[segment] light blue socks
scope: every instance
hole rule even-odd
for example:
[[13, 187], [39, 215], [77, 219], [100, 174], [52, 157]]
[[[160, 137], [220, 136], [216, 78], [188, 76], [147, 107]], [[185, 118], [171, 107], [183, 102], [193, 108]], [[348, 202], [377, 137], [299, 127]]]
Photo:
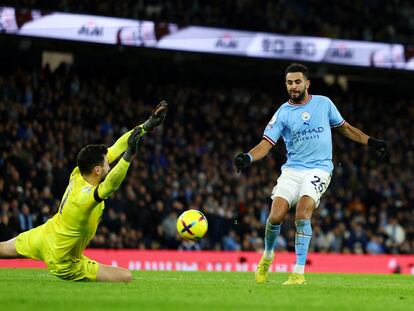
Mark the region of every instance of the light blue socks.
[[311, 220], [295, 220], [296, 229], [295, 242], [296, 264], [294, 269], [294, 273], [304, 274], [304, 268], [306, 261], [308, 251], [312, 235]]
[[266, 221], [265, 236], [265, 249], [264, 254], [267, 259], [271, 259], [273, 257], [273, 253], [275, 248], [277, 244], [277, 239], [280, 233], [281, 228], [281, 224], [277, 225], [274, 225], [269, 222], [269, 220]]

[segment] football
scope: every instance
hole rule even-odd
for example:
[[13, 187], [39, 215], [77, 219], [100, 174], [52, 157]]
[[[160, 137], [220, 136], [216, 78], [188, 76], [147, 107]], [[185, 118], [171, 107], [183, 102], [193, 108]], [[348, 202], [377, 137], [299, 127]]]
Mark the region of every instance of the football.
[[177, 231], [181, 237], [187, 240], [197, 240], [203, 237], [206, 233], [208, 229], [208, 223], [206, 218], [203, 213], [197, 210], [187, 210], [180, 215], [177, 221]]

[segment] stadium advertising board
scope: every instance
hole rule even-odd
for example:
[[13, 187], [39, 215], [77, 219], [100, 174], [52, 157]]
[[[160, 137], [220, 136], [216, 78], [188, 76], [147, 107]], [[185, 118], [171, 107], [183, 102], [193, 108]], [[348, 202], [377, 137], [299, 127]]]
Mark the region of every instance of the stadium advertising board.
[[[84, 254], [104, 264], [125, 267], [131, 270], [186, 271], [219, 271], [228, 272], [232, 271], [247, 272], [254, 272], [261, 256], [258, 252], [226, 252], [204, 251], [167, 251], [113, 250], [87, 249]], [[414, 274], [414, 255], [366, 255], [344, 254], [331, 254], [309, 253], [306, 272], [347, 273], [377, 273], [386, 274], [393, 273]], [[271, 265], [270, 272], [292, 272], [295, 260], [295, 253], [279, 253], [276, 261]], [[12, 260], [0, 260], [0, 268], [10, 267], [45, 268], [44, 262], [26, 259], [16, 259]]]
[[322, 62], [345, 65], [413, 70], [414, 59], [406, 59], [406, 48], [400, 44], [393, 44], [333, 39], [316, 37], [292, 36], [225, 29], [193, 26], [179, 28], [176, 24], [98, 16], [16, 9], [11, 7], [0, 7], [0, 33], [27, 36], [108, 44], [158, 48], [162, 49], [206, 53], [211, 53], [275, 59], [283, 59], [316, 62]]
[[192, 26], [181, 28], [174, 24], [158, 23], [128, 19], [53, 12], [45, 12], [37, 10], [20, 10], [9, 7], [0, 7], [0, 32], [17, 35], [89, 42], [107, 44], [114, 44], [206, 53], [226, 54], [262, 58], [285, 59], [369, 67], [391, 68], [413, 70], [412, 59], [405, 60], [405, 47], [400, 44], [393, 44], [333, 39], [316, 37], [290, 36], [224, 29]]

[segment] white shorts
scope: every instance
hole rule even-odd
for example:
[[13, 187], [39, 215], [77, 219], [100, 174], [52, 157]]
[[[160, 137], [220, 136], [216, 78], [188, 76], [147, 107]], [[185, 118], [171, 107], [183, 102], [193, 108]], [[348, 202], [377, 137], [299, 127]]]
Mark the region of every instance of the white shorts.
[[301, 170], [289, 168], [285, 168], [278, 179], [276, 185], [273, 189], [271, 197], [272, 201], [276, 197], [280, 197], [286, 200], [289, 204], [289, 208], [296, 205], [300, 197], [307, 195], [314, 199], [317, 209], [321, 197], [328, 187], [331, 179], [331, 175], [329, 172], [319, 169]]

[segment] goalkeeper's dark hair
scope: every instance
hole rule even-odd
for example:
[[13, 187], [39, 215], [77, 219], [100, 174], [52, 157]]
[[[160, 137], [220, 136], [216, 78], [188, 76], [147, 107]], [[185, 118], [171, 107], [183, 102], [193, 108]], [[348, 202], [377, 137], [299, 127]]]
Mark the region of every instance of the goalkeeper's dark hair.
[[308, 70], [307, 66], [304, 65], [299, 63], [293, 63], [287, 67], [285, 71], [285, 78], [288, 73], [297, 72], [301, 72], [305, 78], [306, 79], [308, 79], [309, 74], [309, 70]]
[[98, 144], [100, 145], [94, 144], [96, 145], [88, 145], [83, 148], [78, 154], [77, 159], [77, 164], [79, 168], [82, 175], [90, 174], [95, 166], [103, 166], [104, 162], [104, 155], [106, 155], [108, 151], [107, 147], [102, 144]]

